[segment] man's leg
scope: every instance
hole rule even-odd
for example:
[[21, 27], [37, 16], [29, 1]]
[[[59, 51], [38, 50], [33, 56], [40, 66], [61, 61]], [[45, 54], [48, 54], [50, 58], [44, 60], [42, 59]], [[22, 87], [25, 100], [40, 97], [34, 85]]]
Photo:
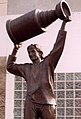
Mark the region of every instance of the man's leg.
[[34, 105], [31, 100], [27, 99], [25, 103], [24, 110], [24, 119], [35, 119], [35, 114], [36, 116], [35, 112]]

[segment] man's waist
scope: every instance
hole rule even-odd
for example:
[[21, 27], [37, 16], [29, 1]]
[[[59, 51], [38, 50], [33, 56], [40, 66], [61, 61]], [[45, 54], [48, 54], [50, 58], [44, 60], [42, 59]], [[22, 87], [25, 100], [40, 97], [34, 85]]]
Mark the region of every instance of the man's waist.
[[30, 96], [32, 100], [33, 101], [37, 103], [44, 104], [55, 104], [56, 106], [56, 101], [54, 95], [52, 93], [52, 95], [49, 93], [43, 93], [41, 89], [40, 88], [31, 95]]

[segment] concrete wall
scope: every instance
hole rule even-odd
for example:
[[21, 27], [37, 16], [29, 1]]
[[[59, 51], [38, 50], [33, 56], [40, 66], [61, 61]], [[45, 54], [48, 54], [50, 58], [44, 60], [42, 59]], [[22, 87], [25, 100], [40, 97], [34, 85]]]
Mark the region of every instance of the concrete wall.
[[[6, 94], [5, 96], [6, 90], [6, 56], [4, 56], [0, 55], [0, 119], [5, 119], [5, 98]], [[4, 16], [7, 15], [7, 0], [0, 0], [0, 16]], [[3, 45], [1, 43], [3, 42], [0, 40], [0, 44]], [[3, 49], [0, 48], [0, 53]], [[1, 28], [0, 31], [1, 33]], [[1, 23], [2, 25], [2, 22]], [[0, 45], [0, 47], [1, 47], [1, 46]]]
[[1, 57], [0, 55], [0, 119], [5, 119], [5, 96], [6, 82], [6, 57]]
[[[22, 3], [22, 0], [8, 0], [8, 14], [23, 14], [28, 12], [34, 9], [38, 8], [44, 10], [50, 9], [54, 9], [56, 5], [56, 4], [60, 2], [60, 0], [33, 0], [35, 1], [29, 0], [24, 0]], [[66, 0], [71, 8], [72, 12], [80, 12], [81, 10], [81, 0]]]
[[0, 0], [0, 16], [7, 15], [7, 0]]

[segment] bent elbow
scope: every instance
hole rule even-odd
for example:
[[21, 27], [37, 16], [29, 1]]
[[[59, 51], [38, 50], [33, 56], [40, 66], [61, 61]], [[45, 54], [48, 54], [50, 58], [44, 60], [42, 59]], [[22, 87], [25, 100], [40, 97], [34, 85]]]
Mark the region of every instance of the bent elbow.
[[10, 66], [8, 64], [7, 66], [7, 71], [10, 72], [11, 70]]
[[11, 73], [12, 73], [12, 68], [13, 70], [12, 65], [13, 64], [7, 64], [7, 71]]

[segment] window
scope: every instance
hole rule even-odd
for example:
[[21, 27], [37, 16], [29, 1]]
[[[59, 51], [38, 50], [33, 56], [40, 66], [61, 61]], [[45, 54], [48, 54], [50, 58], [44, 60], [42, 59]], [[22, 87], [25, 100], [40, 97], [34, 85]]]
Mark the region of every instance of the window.
[[[55, 73], [55, 77], [54, 90], [56, 98], [57, 103], [56, 114], [56, 119], [80, 119], [81, 117], [81, 73]], [[26, 94], [26, 84], [24, 79], [18, 76], [15, 76], [15, 80], [14, 101], [14, 119], [23, 119], [24, 102]]]

